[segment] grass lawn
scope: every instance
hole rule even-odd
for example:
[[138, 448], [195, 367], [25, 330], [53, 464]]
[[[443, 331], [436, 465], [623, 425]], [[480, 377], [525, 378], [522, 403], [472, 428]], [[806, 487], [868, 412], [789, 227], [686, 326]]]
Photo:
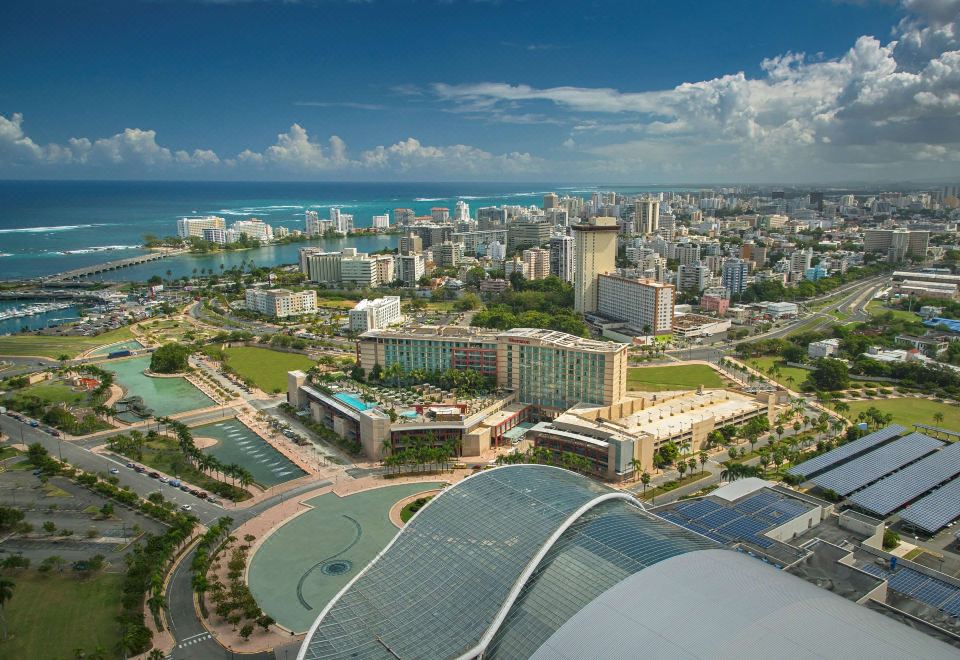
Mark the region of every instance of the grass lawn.
[[78, 336], [42, 336], [32, 335], [0, 337], [0, 355], [22, 356], [31, 355], [48, 357], [56, 359], [65, 354], [72, 358], [81, 353], [97, 347], [121, 341], [134, 338], [127, 326], [92, 337]]
[[70, 405], [86, 405], [88, 401], [88, 396], [86, 392], [77, 391], [63, 383], [47, 381], [15, 391], [11, 397], [17, 399], [31, 395], [38, 397], [46, 403], [53, 404], [64, 403]]
[[[896, 398], [865, 401], [847, 402], [851, 409], [847, 414], [848, 418], [854, 421], [858, 413], [872, 406], [885, 413], [893, 414], [893, 422], [903, 425], [909, 429], [913, 423], [921, 423], [960, 432], [960, 407], [931, 400], [915, 398]], [[938, 412], [943, 413], [944, 421], [940, 423], [934, 422], [933, 415]]]
[[413, 516], [416, 513], [428, 502], [432, 499], [432, 496], [418, 498], [408, 503], [401, 509], [400, 516], [401, 521], [405, 523], [409, 521]]
[[721, 388], [725, 386], [725, 382], [715, 370], [707, 365], [686, 365], [628, 368], [627, 390], [656, 391], [695, 389], [701, 384], [706, 388]]
[[264, 348], [250, 347], [232, 347], [225, 350], [228, 365], [242, 377], [251, 379], [263, 392], [272, 392], [276, 389], [283, 391], [287, 386], [287, 372], [296, 369], [306, 370], [314, 366], [315, 362], [303, 354], [280, 352]]
[[122, 576], [117, 574], [102, 574], [92, 579], [79, 580], [66, 568], [63, 574], [44, 575], [31, 571], [12, 576], [15, 583], [13, 596], [5, 608], [10, 638], [0, 642], [0, 658], [74, 658], [76, 648], [90, 653], [101, 646], [106, 658], [120, 658], [115, 648], [120, 636], [115, 618], [120, 612]]
[[358, 301], [352, 300], [333, 298], [318, 297], [317, 304], [317, 308], [330, 308], [344, 310], [349, 310], [354, 308]]
[[891, 309], [887, 307], [879, 300], [874, 300], [867, 304], [866, 311], [872, 316], [879, 316], [888, 312], [892, 313], [895, 318], [901, 320], [918, 322], [922, 319], [916, 314], [901, 310]]
[[[787, 366], [781, 359], [770, 356], [754, 358], [747, 359], [747, 364], [756, 370], [772, 378], [784, 386], [794, 390], [799, 389], [806, 380], [810, 372], [804, 369]], [[769, 375], [768, 370], [777, 362], [780, 368], [780, 372], [776, 377]], [[792, 382], [788, 380], [792, 378]]]

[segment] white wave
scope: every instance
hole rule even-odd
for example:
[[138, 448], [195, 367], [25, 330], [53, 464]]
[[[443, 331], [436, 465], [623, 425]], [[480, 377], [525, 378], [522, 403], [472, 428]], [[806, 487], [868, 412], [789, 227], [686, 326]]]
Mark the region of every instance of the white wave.
[[14, 255], [11, 253], [0, 253], [0, 257], [9, 257]]
[[421, 198], [419, 197], [414, 199], [415, 202], [431, 202], [444, 201], [451, 198]]
[[94, 246], [87, 248], [61, 251], [57, 254], [74, 255], [87, 254], [106, 251], [137, 249], [141, 247], [140, 245], [108, 245], [106, 246]]
[[83, 224], [79, 225], [53, 226], [30, 227], [7, 229], [0, 229], [0, 234], [15, 233], [36, 233], [57, 232], [96, 227], [105, 226], [101, 224]]

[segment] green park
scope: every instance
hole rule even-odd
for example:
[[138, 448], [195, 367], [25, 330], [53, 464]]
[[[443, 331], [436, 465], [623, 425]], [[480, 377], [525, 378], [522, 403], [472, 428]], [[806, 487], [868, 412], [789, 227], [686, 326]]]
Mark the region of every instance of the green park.
[[0, 337], [0, 355], [19, 356], [37, 356], [58, 359], [62, 356], [73, 358], [82, 353], [97, 347], [135, 338], [128, 326], [93, 336], [55, 335], [16, 335]]
[[244, 380], [249, 380], [265, 393], [284, 391], [287, 386], [287, 372], [293, 370], [308, 370], [316, 363], [304, 354], [282, 352], [264, 348], [239, 346], [225, 349], [224, 353], [227, 365]]
[[892, 398], [871, 400], [845, 402], [850, 410], [842, 413], [855, 422], [859, 414], [872, 407], [883, 413], [893, 415], [892, 422], [911, 428], [914, 423], [926, 424], [960, 432], [960, 406], [938, 401], [920, 398]]

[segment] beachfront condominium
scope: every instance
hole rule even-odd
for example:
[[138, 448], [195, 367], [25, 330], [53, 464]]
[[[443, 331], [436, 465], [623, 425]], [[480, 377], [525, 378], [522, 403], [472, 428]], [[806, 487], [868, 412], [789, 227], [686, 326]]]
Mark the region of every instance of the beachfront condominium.
[[374, 215], [372, 218], [372, 225], [375, 230], [386, 230], [390, 228], [390, 217], [386, 213], [381, 215]]
[[271, 317], [282, 318], [317, 312], [317, 299], [316, 292], [312, 290], [302, 291], [292, 291], [285, 289], [268, 289], [250, 288], [245, 291], [245, 300], [247, 309]]
[[205, 228], [202, 232], [202, 237], [205, 241], [221, 245], [225, 245], [227, 242], [227, 231], [219, 228]]
[[320, 220], [317, 211], [307, 210], [305, 213], [305, 235], [308, 237], [314, 237], [322, 234], [320, 227]]
[[345, 248], [340, 252], [326, 252], [318, 248], [300, 248], [300, 269], [306, 276], [309, 281], [324, 284], [343, 285], [354, 285], [358, 287], [377, 287], [395, 280], [393, 255], [370, 255], [358, 252], [355, 248]]
[[522, 256], [523, 262], [525, 266], [526, 278], [530, 280], [539, 280], [544, 279], [550, 275], [550, 251], [540, 248], [531, 248], [523, 251]]
[[203, 229], [217, 229], [226, 230], [226, 225], [225, 221], [222, 217], [214, 216], [205, 216], [201, 217], [184, 217], [177, 220], [177, 228], [178, 236], [182, 238], [194, 237], [203, 238]]
[[454, 222], [470, 222], [470, 208], [468, 203], [462, 200], [458, 200], [456, 203], [454, 213]]
[[519, 402], [538, 406], [548, 411], [557, 411], [578, 403], [611, 405], [625, 396], [628, 345], [587, 339], [552, 330], [521, 328], [497, 333], [456, 326], [424, 326], [408, 330], [375, 330], [364, 333], [358, 340], [358, 353], [361, 367], [368, 373], [378, 364], [384, 369], [396, 364], [405, 371], [436, 371], [472, 369], [496, 378], [498, 386], [515, 391]]
[[270, 242], [273, 238], [273, 230], [271, 226], [256, 218], [252, 218], [248, 220], [241, 220], [237, 221], [231, 226], [231, 230], [238, 236], [246, 236], [248, 240], [256, 240], [262, 243]]
[[401, 300], [399, 296], [387, 296], [376, 299], [362, 299], [349, 313], [349, 327], [352, 332], [361, 333], [370, 330], [385, 328], [391, 325], [401, 322], [403, 318], [401, 312]]
[[574, 238], [571, 236], [562, 235], [551, 237], [549, 242], [550, 250], [550, 274], [558, 277], [566, 282], [571, 283], [574, 281], [575, 264], [574, 253]]
[[625, 322], [633, 329], [648, 335], [671, 334], [673, 326], [674, 304], [674, 289], [672, 285], [648, 279], [633, 279], [612, 275], [601, 274], [598, 278], [598, 314], [610, 319]]
[[572, 226], [575, 242], [575, 271], [574, 278], [575, 310], [580, 313], [594, 313], [597, 309], [597, 278], [600, 273], [613, 273], [616, 269], [617, 238], [619, 229], [616, 219], [612, 217], [593, 217], [588, 222]]

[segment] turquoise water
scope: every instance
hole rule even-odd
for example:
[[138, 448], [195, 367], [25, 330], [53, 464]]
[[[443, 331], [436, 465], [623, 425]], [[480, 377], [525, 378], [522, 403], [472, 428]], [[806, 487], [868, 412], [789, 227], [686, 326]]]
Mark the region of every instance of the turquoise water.
[[116, 383], [123, 388], [126, 396], [141, 396], [148, 407], [152, 408], [156, 417], [171, 415], [195, 409], [212, 406], [216, 403], [183, 378], [152, 378], [144, 375], [143, 371], [149, 366], [150, 356], [144, 356], [135, 358], [101, 363], [100, 366], [114, 373]]
[[129, 340], [120, 342], [101, 347], [90, 353], [91, 356], [104, 356], [116, 351], [126, 350], [130, 350], [132, 351], [144, 348], [144, 346], [139, 342], [135, 340]]
[[363, 411], [374, 406], [368, 405], [356, 396], [352, 394], [343, 392], [339, 392], [332, 395], [337, 399], [345, 403], [358, 411]]
[[262, 486], [268, 487], [304, 476], [305, 472], [295, 465], [263, 439], [236, 420], [231, 419], [226, 421], [192, 428], [193, 435], [199, 437], [209, 437], [219, 440], [218, 445], [202, 450], [227, 464], [235, 463], [250, 471], [255, 481]]

